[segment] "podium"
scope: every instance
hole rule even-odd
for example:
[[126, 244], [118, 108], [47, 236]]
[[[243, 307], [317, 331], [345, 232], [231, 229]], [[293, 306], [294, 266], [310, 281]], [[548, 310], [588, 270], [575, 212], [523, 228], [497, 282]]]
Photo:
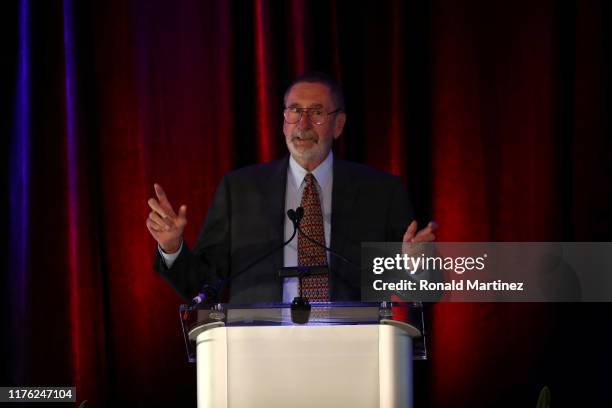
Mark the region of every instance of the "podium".
[[296, 324], [289, 304], [232, 305], [226, 304], [204, 307], [181, 306], [180, 312], [189, 361], [197, 363], [197, 399], [199, 408], [288, 407], [412, 407], [412, 360], [427, 358], [424, 340], [422, 307], [418, 303], [402, 305], [402, 318], [398, 320], [397, 306], [390, 303], [352, 303], [313, 303], [308, 323]]

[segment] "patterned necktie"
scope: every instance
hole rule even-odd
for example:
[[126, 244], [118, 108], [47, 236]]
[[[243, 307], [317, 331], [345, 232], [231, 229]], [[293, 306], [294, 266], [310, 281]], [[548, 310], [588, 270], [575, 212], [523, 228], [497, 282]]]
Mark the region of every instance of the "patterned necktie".
[[[323, 244], [325, 243], [325, 237], [322, 210], [314, 176], [309, 172], [305, 177], [305, 185], [300, 206], [304, 209], [304, 215], [299, 226], [307, 236], [316, 241]], [[327, 258], [325, 249], [315, 244], [304, 237], [302, 233], [298, 234], [298, 266], [310, 266], [327, 265]], [[303, 295], [311, 301], [316, 302], [324, 302], [329, 301], [329, 283], [328, 274], [303, 277], [302, 284]]]

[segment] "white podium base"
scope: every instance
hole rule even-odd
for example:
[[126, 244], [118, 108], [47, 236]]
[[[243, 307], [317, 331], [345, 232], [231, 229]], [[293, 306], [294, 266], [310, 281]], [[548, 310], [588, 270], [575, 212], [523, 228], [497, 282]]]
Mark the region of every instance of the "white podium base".
[[406, 331], [392, 325], [377, 325], [297, 326], [237, 327], [217, 327], [201, 332], [197, 337], [197, 364], [198, 408], [204, 408], [346, 407], [357, 408], [385, 408], [412, 407], [412, 339]]

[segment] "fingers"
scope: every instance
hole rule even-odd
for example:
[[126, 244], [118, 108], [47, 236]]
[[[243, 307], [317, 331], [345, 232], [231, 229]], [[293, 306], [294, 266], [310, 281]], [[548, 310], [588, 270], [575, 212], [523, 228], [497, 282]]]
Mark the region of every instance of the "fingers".
[[181, 205], [181, 207], [179, 207], [179, 212], [177, 217], [173, 221], [175, 225], [176, 226], [180, 228], [184, 228], [187, 223], [187, 220], [186, 215], [187, 209], [186, 205]]
[[147, 203], [152, 210], [158, 213], [161, 217], [165, 219], [169, 219], [174, 217], [174, 213], [170, 208], [170, 212], [167, 208], [163, 208], [161, 204], [156, 199], [152, 198], [150, 198]]
[[168, 200], [164, 190], [159, 184], [155, 183], [154, 187], [157, 199], [151, 198], [148, 200], [148, 204], [152, 209], [160, 214], [164, 218], [175, 218], [176, 214], [173, 209], [172, 206]]
[[148, 218], [153, 224], [157, 229], [159, 231], [167, 231], [171, 229], [174, 225], [172, 221], [169, 219], [165, 218], [165, 219], [160, 216], [157, 212], [153, 211], [151, 211]]
[[415, 242], [431, 242], [435, 240], [436, 236], [435, 237], [434, 231], [438, 228], [438, 224], [433, 221], [428, 223], [427, 227], [417, 233], [415, 237], [414, 237], [412, 241]]
[[413, 239], [417, 230], [417, 223], [416, 221], [412, 221], [409, 225], [403, 237], [403, 242], [411, 242]]
[[148, 228], [151, 233], [157, 233], [162, 232], [164, 231], [162, 227], [161, 229], [158, 224], [153, 221], [149, 218], [147, 218], [146, 223], [147, 228]]
[[154, 187], [156, 194], [157, 197], [159, 201], [162, 205], [167, 205], [171, 207], [165, 192], [161, 185], [154, 183]]
[[182, 234], [187, 222], [186, 214], [187, 208], [184, 204], [180, 207], [177, 215], [170, 204], [163, 189], [159, 184], [155, 183], [154, 187], [157, 198], [150, 198], [147, 202], [151, 210], [147, 218], [146, 223], [147, 228], [153, 237], [158, 243], [162, 249], [168, 253], [174, 253], [179, 248], [182, 241]]
[[435, 236], [434, 231], [438, 228], [438, 224], [434, 221], [429, 222], [426, 228], [423, 229], [417, 233], [418, 226], [416, 221], [412, 221], [408, 227], [403, 237], [403, 242], [430, 242], [435, 240]]
[[178, 217], [182, 219], [186, 219], [187, 208], [186, 205], [181, 205], [180, 209], [179, 207], [179, 212]]
[[182, 230], [187, 223], [186, 215], [187, 207], [184, 205], [180, 206], [178, 216], [174, 211], [168, 200], [164, 190], [159, 184], [155, 183], [154, 187], [157, 198], [150, 198], [147, 202], [152, 211], [147, 218], [147, 225], [151, 232], [164, 232], [172, 230], [176, 228]]

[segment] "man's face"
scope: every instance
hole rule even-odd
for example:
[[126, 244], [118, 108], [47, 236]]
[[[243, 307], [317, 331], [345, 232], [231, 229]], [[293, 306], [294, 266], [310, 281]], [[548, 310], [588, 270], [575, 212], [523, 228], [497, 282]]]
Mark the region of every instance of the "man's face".
[[[340, 112], [327, 116], [325, 123], [317, 125], [310, 121], [308, 114], [304, 112], [298, 122], [294, 124], [290, 124], [284, 121], [283, 130], [288, 148], [292, 156], [301, 166], [310, 171], [317, 167], [327, 156], [331, 148], [333, 140], [339, 137], [342, 131], [346, 117], [344, 113]], [[286, 108], [312, 108], [326, 112], [332, 112], [338, 108], [333, 104], [330, 90], [325, 84], [302, 82], [294, 85], [287, 95], [285, 102]]]

